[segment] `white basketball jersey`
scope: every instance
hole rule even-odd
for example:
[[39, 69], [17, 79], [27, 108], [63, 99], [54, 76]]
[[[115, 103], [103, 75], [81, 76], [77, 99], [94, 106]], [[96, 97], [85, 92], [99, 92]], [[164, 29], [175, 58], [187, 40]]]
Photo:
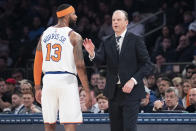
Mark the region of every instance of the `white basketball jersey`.
[[45, 30], [42, 36], [41, 42], [42, 48], [43, 58], [43, 62], [42, 69], [43, 73], [51, 71], [66, 71], [77, 74], [76, 70], [75, 61], [74, 63], [73, 47], [70, 41], [69, 34], [72, 29], [68, 27], [64, 27], [58, 28], [52, 26]]

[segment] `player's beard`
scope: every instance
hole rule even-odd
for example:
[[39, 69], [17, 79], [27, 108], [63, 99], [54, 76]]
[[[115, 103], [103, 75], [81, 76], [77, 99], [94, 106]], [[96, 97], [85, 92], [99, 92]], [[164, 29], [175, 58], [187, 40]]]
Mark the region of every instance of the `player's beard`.
[[70, 17], [69, 26], [70, 27], [75, 27], [76, 25], [76, 20], [75, 20], [71, 18]]

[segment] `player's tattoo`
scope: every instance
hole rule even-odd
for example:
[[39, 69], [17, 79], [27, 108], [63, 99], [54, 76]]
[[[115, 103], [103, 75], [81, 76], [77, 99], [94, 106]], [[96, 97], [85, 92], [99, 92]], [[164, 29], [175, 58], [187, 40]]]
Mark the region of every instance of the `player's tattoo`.
[[70, 40], [72, 44], [74, 47], [73, 54], [74, 52], [75, 59], [77, 63], [83, 63], [84, 62], [83, 55], [82, 47], [83, 41], [82, 37], [77, 33], [75, 32], [71, 32], [70, 35]]
[[75, 47], [75, 54], [78, 60], [82, 60], [83, 61], [84, 60], [83, 57], [82, 45], [83, 41], [81, 38], [82, 37], [78, 38], [77, 43]]

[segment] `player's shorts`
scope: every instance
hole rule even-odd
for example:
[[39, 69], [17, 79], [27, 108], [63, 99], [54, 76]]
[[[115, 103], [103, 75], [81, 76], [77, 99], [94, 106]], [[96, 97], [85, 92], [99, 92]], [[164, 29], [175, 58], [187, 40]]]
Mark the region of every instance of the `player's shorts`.
[[43, 78], [43, 85], [41, 103], [42, 101], [42, 111], [44, 123], [52, 124], [56, 123], [58, 110], [59, 112], [59, 119], [61, 124], [72, 123], [82, 123], [83, 119], [82, 118], [82, 114], [80, 104], [78, 88], [78, 84], [76, 76], [75, 76], [71, 74], [45, 74]]

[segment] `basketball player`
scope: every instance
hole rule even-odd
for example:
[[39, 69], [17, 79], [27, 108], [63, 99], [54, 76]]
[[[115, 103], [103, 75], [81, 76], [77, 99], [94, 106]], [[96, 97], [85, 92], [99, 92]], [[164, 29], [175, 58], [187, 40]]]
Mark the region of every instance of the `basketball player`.
[[[63, 4], [58, 7], [56, 12], [58, 19], [57, 25], [47, 28], [42, 35], [39, 41], [37, 46], [34, 64], [34, 72], [35, 90], [36, 100], [42, 104], [42, 108], [43, 118], [45, 125], [45, 131], [54, 131], [57, 118], [57, 113], [59, 110], [59, 115], [60, 123], [63, 124], [66, 131], [76, 131], [75, 123], [82, 123], [82, 116], [79, 97], [78, 88], [78, 84], [76, 76], [77, 72], [82, 84], [82, 85], [87, 93], [87, 107], [89, 107], [91, 102], [90, 101], [89, 87], [88, 83], [82, 51], [82, 45], [83, 41], [80, 35], [72, 30], [68, 25], [75, 23], [77, 19], [74, 8], [70, 5], [66, 4]], [[40, 86], [41, 76], [42, 72], [44, 73], [43, 80], [43, 87], [42, 92]]]

